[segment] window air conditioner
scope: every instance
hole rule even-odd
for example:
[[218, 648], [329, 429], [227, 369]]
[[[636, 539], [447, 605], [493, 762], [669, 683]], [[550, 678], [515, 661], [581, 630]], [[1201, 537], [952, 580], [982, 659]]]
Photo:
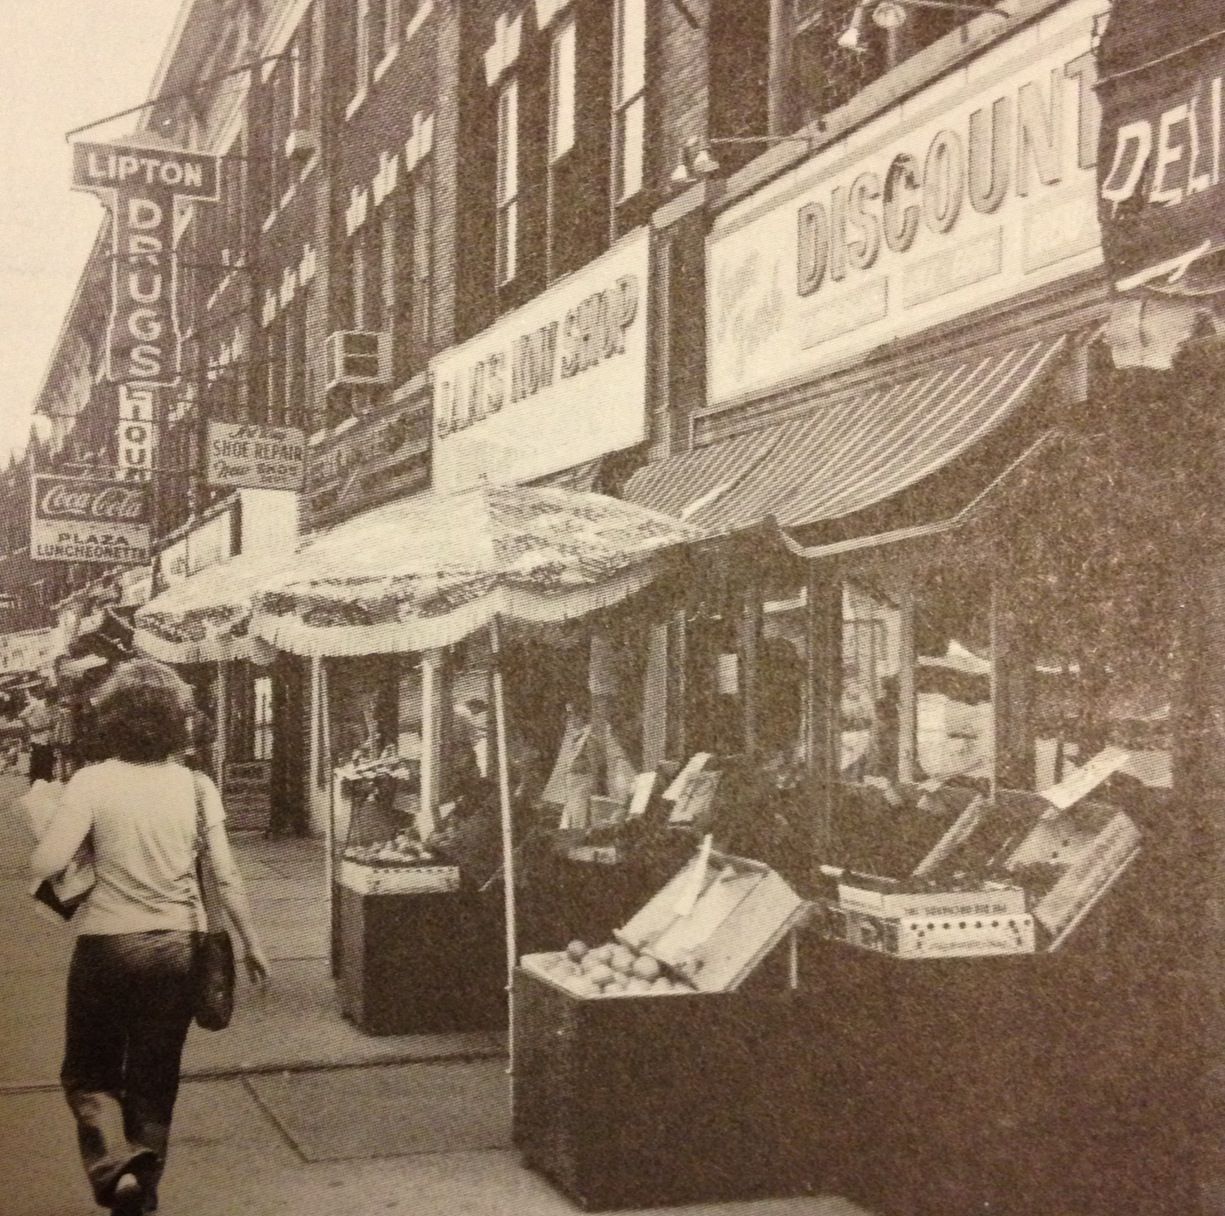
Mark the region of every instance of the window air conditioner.
[[286, 139], [284, 148], [285, 156], [290, 159], [304, 159], [315, 153], [318, 149], [318, 143], [316, 134], [312, 129], [296, 128], [290, 131]]
[[354, 331], [338, 331], [329, 335], [326, 344], [326, 386], [328, 390], [344, 385], [385, 385], [391, 381], [391, 345], [390, 334], [382, 332]]

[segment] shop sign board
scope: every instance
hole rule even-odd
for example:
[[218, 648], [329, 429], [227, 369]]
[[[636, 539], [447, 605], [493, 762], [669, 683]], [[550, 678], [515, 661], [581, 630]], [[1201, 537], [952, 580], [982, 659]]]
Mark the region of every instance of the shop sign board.
[[218, 196], [218, 157], [186, 150], [105, 143], [74, 143], [72, 188], [97, 194], [111, 213], [113, 238], [111, 270], [112, 302], [107, 337], [107, 379], [117, 383], [173, 384], [178, 379], [180, 339], [175, 306], [175, 212], [180, 200], [215, 201]]
[[147, 484], [73, 478], [38, 474], [32, 478], [30, 556], [35, 560], [127, 564], [144, 562], [149, 559], [150, 535], [150, 502]]
[[1094, 91], [1093, 18], [1108, 7], [1100, 0], [1077, 0], [996, 46], [834, 143], [720, 216], [707, 240], [708, 392], [712, 403], [733, 401], [812, 374], [821, 367], [1101, 264], [1095, 193], [1099, 110]]
[[156, 418], [155, 389], [151, 386], [123, 384], [119, 386], [117, 441], [119, 480], [140, 482], [151, 480], [153, 468]]
[[647, 288], [650, 263], [650, 233], [642, 228], [584, 268], [562, 280], [473, 339], [433, 360], [433, 478], [436, 491], [449, 492], [488, 482], [526, 482], [643, 441], [646, 431]]
[[216, 421], [209, 421], [207, 431], [207, 479], [209, 486], [298, 491], [304, 483], [305, 471], [306, 437], [302, 429]]
[[183, 537], [164, 548], [157, 556], [154, 584], [158, 593], [201, 571], [226, 560], [232, 556], [234, 552], [232, 510], [227, 510], [194, 528]]
[[[1193, 261], [1225, 246], [1225, 43], [1218, 37], [1187, 48], [1180, 54], [1164, 54], [1138, 70], [1124, 72], [1103, 86], [1099, 161], [1100, 175], [1099, 210], [1106, 263], [1119, 288], [1125, 290], [1157, 277], [1178, 278]], [[1171, 5], [1159, 10], [1129, 11], [1130, 21], [1142, 24], [1156, 43], [1144, 42], [1146, 60], [1150, 44], [1165, 47], [1186, 37], [1180, 27], [1182, 8]], [[1113, 29], [1123, 10], [1113, 17], [1107, 36], [1125, 37], [1130, 31]]]

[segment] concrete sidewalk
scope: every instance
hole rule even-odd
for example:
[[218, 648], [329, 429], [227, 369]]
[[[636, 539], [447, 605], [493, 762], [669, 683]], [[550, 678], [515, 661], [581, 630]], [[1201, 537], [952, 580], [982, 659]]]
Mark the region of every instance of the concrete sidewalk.
[[[522, 1167], [510, 1144], [509, 1085], [503, 1085], [505, 1044], [501, 1035], [467, 1035], [370, 1038], [341, 1016], [327, 962], [328, 928], [320, 844], [237, 837], [236, 847], [274, 969], [274, 984], [264, 996], [243, 990], [235, 1021], [225, 1033], [191, 1031], [162, 1201], [165, 1216], [382, 1216], [386, 1213], [479, 1216], [571, 1216], [576, 1208], [543, 1179]], [[0, 990], [0, 1147], [11, 1167], [0, 1208], [6, 1216], [84, 1216], [95, 1211], [78, 1162], [71, 1118], [56, 1085], [62, 1041], [63, 989], [72, 937], [67, 927], [42, 919], [28, 895], [24, 867], [32, 843], [14, 801], [25, 790], [24, 778], [0, 774]], [[844, 1200], [829, 1198], [665, 1208], [675, 1216], [868, 1216]]]
[[[225, 1032], [211, 1033], [192, 1028], [184, 1062], [184, 1076], [219, 1077], [259, 1071], [500, 1055], [505, 1051], [504, 1035], [488, 1034], [370, 1037], [355, 1028], [341, 1013], [327, 957], [329, 931], [322, 842], [310, 840], [273, 840], [238, 834], [232, 839], [247, 885], [257, 923], [274, 968], [273, 986], [261, 994], [241, 979], [235, 1020]], [[25, 864], [33, 844], [15, 799], [25, 791], [24, 777], [0, 775], [0, 922], [8, 929], [0, 938], [0, 1024], [5, 1028], [5, 1050], [0, 1059], [0, 1092], [56, 1085], [62, 1045], [63, 987], [73, 940], [70, 929], [47, 918], [29, 898]]]

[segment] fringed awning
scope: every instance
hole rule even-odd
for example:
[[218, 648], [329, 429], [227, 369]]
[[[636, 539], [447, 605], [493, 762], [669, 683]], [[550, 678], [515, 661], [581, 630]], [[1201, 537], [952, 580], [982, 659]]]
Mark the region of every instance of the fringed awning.
[[351, 655], [418, 651], [453, 644], [498, 617], [534, 623], [563, 622], [612, 605], [650, 584], [667, 565], [669, 551], [703, 537], [699, 530], [651, 510], [601, 495], [556, 488], [500, 486], [482, 487], [461, 494], [404, 499], [342, 524], [303, 549], [291, 574], [267, 581], [256, 595], [252, 631], [282, 649], [302, 655]]
[[270, 647], [251, 633], [252, 597], [266, 579], [286, 573], [298, 559], [296, 551], [241, 554], [193, 574], [143, 605], [135, 615], [133, 648], [164, 663], [181, 664], [249, 659], [266, 660], [272, 652]]

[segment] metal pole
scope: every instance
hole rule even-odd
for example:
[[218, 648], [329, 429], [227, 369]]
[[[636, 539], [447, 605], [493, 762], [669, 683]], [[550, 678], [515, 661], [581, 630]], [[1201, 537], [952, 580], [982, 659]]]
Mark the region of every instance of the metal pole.
[[503, 856], [503, 877], [507, 966], [508, 1035], [508, 1069], [511, 1106], [514, 1101], [514, 1074], [515, 1052], [513, 982], [517, 959], [516, 936], [515, 871], [514, 836], [508, 766], [503, 675], [501, 667], [500, 620], [496, 615], [490, 623], [490, 636], [493, 670], [493, 681], [499, 798], [500, 802]]

